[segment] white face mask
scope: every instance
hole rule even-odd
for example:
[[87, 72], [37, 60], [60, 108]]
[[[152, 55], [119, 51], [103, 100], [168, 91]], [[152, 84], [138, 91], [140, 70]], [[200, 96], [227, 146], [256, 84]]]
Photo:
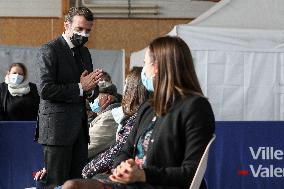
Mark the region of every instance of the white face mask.
[[112, 115], [116, 123], [120, 124], [120, 123], [124, 117], [124, 113], [121, 105], [120, 107], [114, 108], [111, 110]]
[[24, 78], [22, 75], [16, 74], [9, 74], [9, 79], [10, 83], [14, 84], [18, 84], [22, 83], [22, 82]]

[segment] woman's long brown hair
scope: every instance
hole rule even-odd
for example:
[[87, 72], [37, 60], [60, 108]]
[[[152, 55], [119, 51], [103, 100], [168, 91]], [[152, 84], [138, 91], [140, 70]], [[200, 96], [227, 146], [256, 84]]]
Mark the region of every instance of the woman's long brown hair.
[[160, 116], [168, 112], [169, 109], [177, 97], [183, 97], [192, 94], [203, 96], [201, 88], [195, 71], [192, 56], [190, 50], [188, 46], [180, 37], [166, 36], [157, 38], [150, 43], [149, 48], [149, 54], [154, 64], [157, 64], [158, 73], [157, 73], [155, 78], [154, 83], [155, 88], [153, 98], [153, 104], [156, 114]]

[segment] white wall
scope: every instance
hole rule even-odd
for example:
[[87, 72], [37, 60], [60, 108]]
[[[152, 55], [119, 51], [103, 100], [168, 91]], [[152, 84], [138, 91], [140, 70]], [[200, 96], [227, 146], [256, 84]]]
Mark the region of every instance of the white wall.
[[[127, 12], [124, 14], [95, 14], [96, 17], [131, 17], [135, 18], [139, 17], [144, 18], [194, 18], [198, 16], [207, 10], [211, 7], [216, 4], [215, 2], [205, 1], [182, 0], [130, 0], [130, 6], [143, 5], [154, 5], [158, 6], [158, 14], [154, 15], [155, 14], [137, 14], [135, 13], [128, 15], [127, 11], [127, 7], [123, 11]], [[106, 7], [112, 5], [117, 5], [116, 10], [119, 5], [128, 5], [128, 0], [112, 0], [108, 1], [100, 0], [82, 0], [83, 4], [84, 2], [87, 7], [89, 4], [89, 9], [93, 5], [105, 5]], [[143, 8], [133, 8], [134, 11], [138, 9], [143, 11]], [[94, 8], [92, 12], [96, 12], [96, 8]], [[115, 11], [115, 9], [108, 9], [112, 11]], [[147, 10], [153, 10], [152, 8]]]
[[0, 15], [1, 17], [5, 16], [10, 17], [61, 17], [62, 13], [62, 4], [61, 0], [0, 0]]

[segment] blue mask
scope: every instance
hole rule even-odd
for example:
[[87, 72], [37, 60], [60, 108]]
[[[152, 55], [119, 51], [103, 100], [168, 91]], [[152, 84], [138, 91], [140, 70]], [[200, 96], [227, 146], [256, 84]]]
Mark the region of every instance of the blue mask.
[[93, 103], [90, 103], [91, 110], [96, 113], [100, 112], [101, 110], [101, 108], [99, 104], [99, 99], [95, 99]]
[[153, 92], [154, 90], [153, 81], [152, 77], [150, 80], [146, 75], [145, 70], [145, 66], [144, 66], [141, 72], [141, 79], [143, 84], [147, 90]]
[[10, 73], [9, 78], [10, 83], [14, 84], [18, 84], [17, 85], [22, 83], [22, 82], [24, 78], [22, 75], [16, 74], [11, 74]]

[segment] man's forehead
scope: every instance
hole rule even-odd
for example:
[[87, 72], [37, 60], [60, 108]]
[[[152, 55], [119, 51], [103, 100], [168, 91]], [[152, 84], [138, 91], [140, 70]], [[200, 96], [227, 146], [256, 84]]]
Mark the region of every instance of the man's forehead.
[[72, 21], [72, 25], [76, 27], [80, 27], [85, 26], [91, 27], [93, 25], [93, 21], [87, 21], [84, 16], [77, 15], [75, 16], [74, 17]]

